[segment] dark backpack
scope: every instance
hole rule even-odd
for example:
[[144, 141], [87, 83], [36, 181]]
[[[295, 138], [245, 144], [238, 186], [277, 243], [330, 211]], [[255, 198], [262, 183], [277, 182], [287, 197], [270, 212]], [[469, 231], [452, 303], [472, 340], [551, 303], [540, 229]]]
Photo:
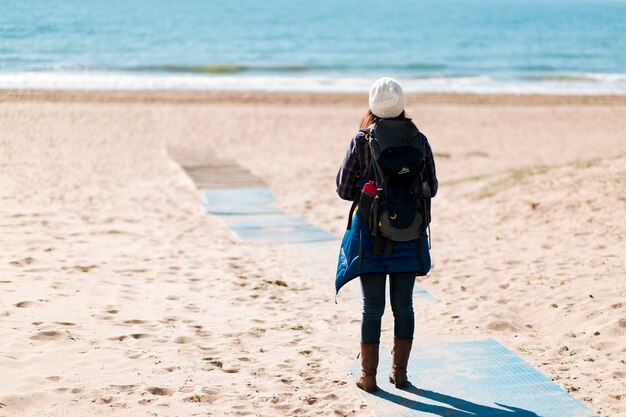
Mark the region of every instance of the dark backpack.
[[[417, 240], [424, 231], [430, 222], [430, 191], [424, 176], [426, 152], [426, 139], [409, 118], [403, 120], [391, 119], [381, 119], [368, 129], [362, 130], [367, 136], [371, 153], [370, 179], [374, 181], [377, 191], [375, 197], [362, 190], [359, 202], [360, 211], [364, 221], [372, 235], [379, 241], [383, 238], [392, 242], [404, 242]], [[391, 243], [386, 245], [390, 252], [393, 243]], [[378, 241], [376, 246], [381, 246]]]

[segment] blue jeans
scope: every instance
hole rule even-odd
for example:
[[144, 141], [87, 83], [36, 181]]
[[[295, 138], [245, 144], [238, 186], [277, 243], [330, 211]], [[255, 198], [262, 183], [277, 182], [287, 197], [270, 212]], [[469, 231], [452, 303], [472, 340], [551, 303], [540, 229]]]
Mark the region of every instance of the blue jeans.
[[[362, 287], [363, 299], [363, 310], [361, 330], [361, 343], [375, 344], [380, 342], [381, 322], [385, 307], [386, 274], [377, 273], [375, 274], [366, 274], [360, 277]], [[394, 319], [394, 337], [401, 339], [412, 339], [414, 331], [414, 315], [412, 297], [416, 273], [391, 273], [390, 278], [390, 298]]]

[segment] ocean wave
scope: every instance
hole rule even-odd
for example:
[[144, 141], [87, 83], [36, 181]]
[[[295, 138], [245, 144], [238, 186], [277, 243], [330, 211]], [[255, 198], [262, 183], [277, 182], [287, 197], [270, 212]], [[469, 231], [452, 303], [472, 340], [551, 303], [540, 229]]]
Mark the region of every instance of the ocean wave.
[[626, 74], [614, 73], [566, 73], [564, 74], [551, 74], [527, 76], [523, 77], [525, 79], [531, 81], [566, 82], [564, 83], [579, 82], [587, 82], [591, 83], [595, 82], [606, 83], [626, 83]]
[[545, 72], [557, 70], [553, 66], [547, 65], [543, 65], [537, 64], [539, 65], [524, 65], [516, 66], [515, 69], [524, 72]]
[[317, 72], [322, 73], [327, 72], [382, 71], [380, 70], [409, 72], [440, 71], [446, 69], [446, 65], [439, 63], [424, 63], [417, 62], [401, 65], [375, 64], [365, 64], [356, 66], [344, 65], [272, 65], [264, 66], [217, 63], [211, 64], [189, 65], [168, 64], [158, 65], [146, 65], [129, 67], [111, 68], [105, 70], [157, 73], [178, 73], [201, 74], [224, 74], [253, 73], [288, 73]]
[[[6, 73], [0, 71], [0, 89], [64, 89], [87, 90], [168, 90], [231, 91], [306, 92], [367, 92], [376, 77], [368, 76], [279, 75], [275, 74], [260, 75], [185, 73], [138, 73], [115, 71], [101, 72], [86, 71], [80, 72], [42, 71], [36, 72]], [[597, 82], [583, 81], [513, 79], [503, 80], [484, 75], [472, 76], [406, 77], [396, 76], [406, 92], [423, 92], [495, 94], [501, 93], [522, 94], [626, 94], [626, 74], [594, 74], [586, 78], [599, 80]]]
[[447, 65], [439, 63], [411, 63], [403, 66], [399, 66], [397, 69], [405, 68], [411, 70], [418, 70], [422, 71], [426, 70], [430, 71], [439, 70], [443, 70], [447, 68]]
[[196, 65], [154, 65], [130, 67], [116, 68], [117, 69], [142, 72], [175, 73], [208, 74], [232, 74], [255, 71], [264, 72], [300, 72], [314, 69], [315, 67], [302, 66], [296, 65], [274, 66], [253, 66], [229, 64], [221, 64]]

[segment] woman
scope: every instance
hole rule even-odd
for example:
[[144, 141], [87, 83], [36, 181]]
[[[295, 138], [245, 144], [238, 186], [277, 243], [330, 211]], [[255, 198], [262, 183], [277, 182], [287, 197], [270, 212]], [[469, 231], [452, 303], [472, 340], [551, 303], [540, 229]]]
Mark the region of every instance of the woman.
[[419, 193], [426, 208], [419, 238], [409, 241], [384, 243], [390, 248], [382, 253], [360, 213], [360, 208], [351, 213], [348, 229], [343, 239], [339, 258], [336, 285], [336, 291], [353, 278], [360, 277], [364, 302], [361, 329], [361, 374], [357, 382], [358, 387], [368, 392], [377, 391], [376, 376], [381, 329], [381, 320], [385, 305], [386, 276], [390, 276], [390, 298], [394, 319], [394, 346], [392, 352], [393, 363], [389, 379], [397, 388], [405, 388], [408, 383], [406, 371], [414, 333], [414, 316], [412, 302], [412, 294], [416, 275], [425, 275], [430, 269], [429, 246], [425, 229], [429, 221], [430, 199], [435, 196], [438, 186], [432, 152], [425, 136], [419, 132], [411, 120], [405, 116], [403, 91], [399, 84], [391, 78], [381, 78], [373, 84], [369, 97], [369, 109], [362, 118], [359, 131], [352, 139], [337, 177], [337, 192], [343, 200], [358, 201], [364, 185], [375, 177], [372, 172], [368, 130], [381, 120], [391, 120], [406, 121], [402, 125], [409, 126], [415, 134], [412, 139], [423, 144], [420, 163], [424, 170], [422, 176], [424, 187]]

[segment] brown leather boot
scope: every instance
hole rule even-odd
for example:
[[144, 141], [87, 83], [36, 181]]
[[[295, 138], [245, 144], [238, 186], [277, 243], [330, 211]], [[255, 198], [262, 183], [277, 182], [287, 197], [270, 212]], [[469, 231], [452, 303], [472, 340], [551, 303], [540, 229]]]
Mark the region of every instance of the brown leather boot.
[[367, 392], [375, 392], [378, 388], [376, 382], [376, 375], [379, 359], [379, 344], [369, 344], [361, 343], [361, 374], [356, 383], [357, 387]]
[[408, 384], [407, 373], [407, 366], [412, 344], [412, 339], [400, 339], [394, 338], [394, 346], [392, 352], [393, 362], [391, 371], [389, 377], [389, 381], [395, 384], [395, 388], [406, 388]]

